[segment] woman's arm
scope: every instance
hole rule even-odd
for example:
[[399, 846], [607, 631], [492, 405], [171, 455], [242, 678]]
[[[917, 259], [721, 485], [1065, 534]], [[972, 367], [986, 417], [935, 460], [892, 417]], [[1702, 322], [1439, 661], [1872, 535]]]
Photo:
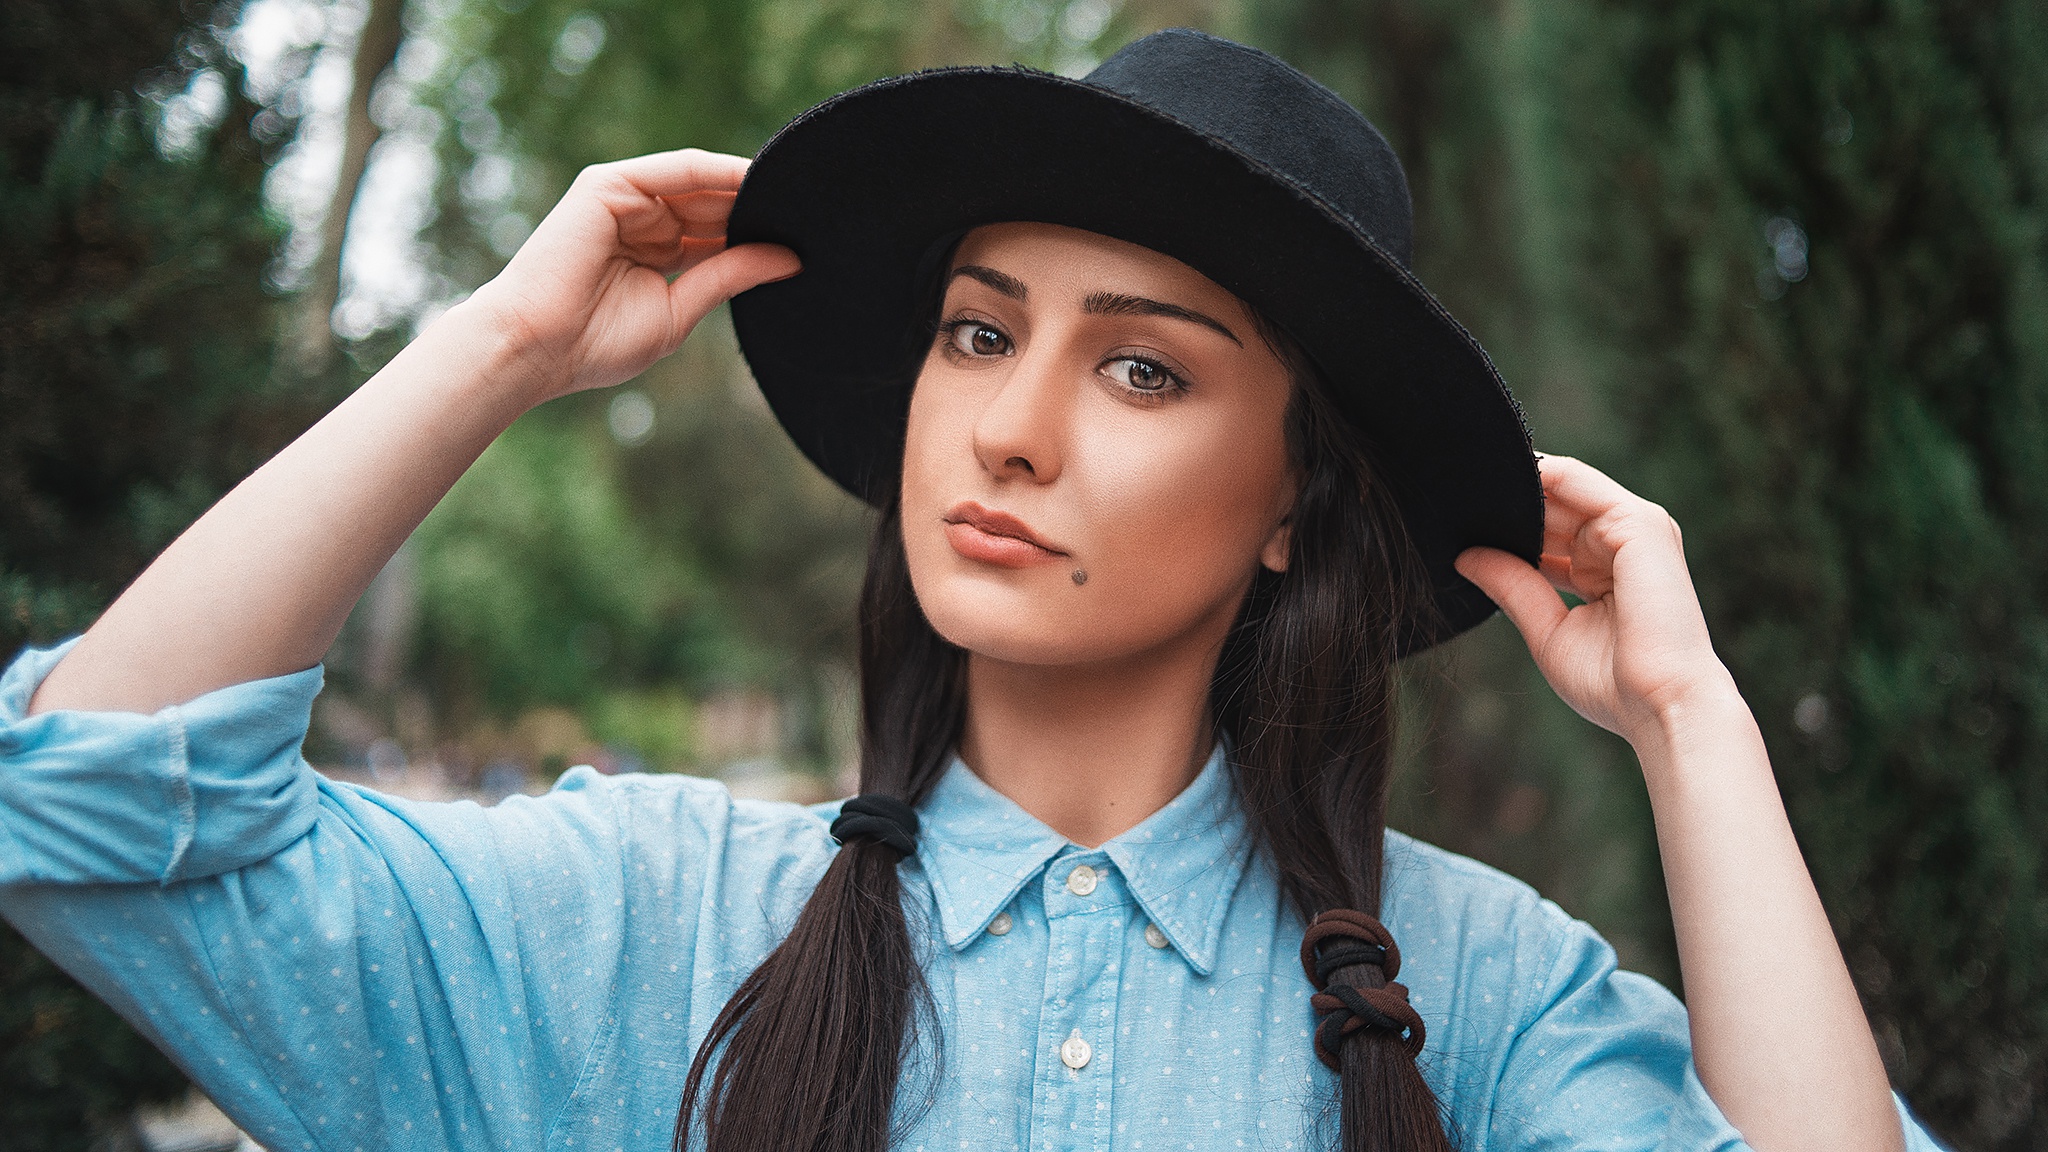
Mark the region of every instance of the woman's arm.
[[61, 709], [149, 712], [228, 685], [302, 669], [320, 660], [372, 578], [483, 449], [523, 411], [554, 396], [625, 381], [674, 349], [705, 314], [735, 293], [798, 270], [793, 253], [767, 244], [724, 249], [725, 218], [748, 161], [742, 158], [685, 149], [587, 168], [498, 277], [446, 314], [326, 417], [235, 488], [175, 541], [107, 610], [34, 694], [31, 714]]
[[[1550, 685], [1582, 716], [1630, 740], [1645, 772], [1672, 907], [1698, 1077], [1730, 1122], [1760, 1151], [1902, 1148], [1903, 1135], [1869, 1025], [1788, 823], [1758, 726], [1714, 651], [1687, 571], [1678, 527], [1664, 511], [1579, 461], [1553, 456], [1541, 460], [1547, 514], [1541, 571], [1504, 552], [1476, 548], [1459, 557], [1459, 570], [1488, 593], [1517, 625]], [[1568, 590], [1587, 602], [1568, 609], [1556, 589]]]

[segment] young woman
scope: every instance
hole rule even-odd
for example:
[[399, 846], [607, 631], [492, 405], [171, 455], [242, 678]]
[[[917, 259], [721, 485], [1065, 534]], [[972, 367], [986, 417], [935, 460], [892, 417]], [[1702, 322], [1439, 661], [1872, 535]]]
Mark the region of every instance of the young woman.
[[[0, 912], [164, 1046], [225, 1109], [271, 1149], [982, 1148], [1931, 1148], [1895, 1099], [1780, 805], [1756, 726], [1710, 645], [1670, 518], [1582, 463], [1537, 460], [1485, 356], [1406, 273], [1407, 195], [1391, 153], [1358, 113], [1272, 57], [1191, 32], [1140, 40], [1084, 82], [1000, 69], [935, 72], [861, 88], [799, 119], [755, 162], [685, 150], [588, 169], [505, 270], [196, 523], [76, 642], [22, 655], [0, 681]], [[490, 440], [535, 403], [627, 379], [673, 349], [712, 307], [735, 295], [742, 346], [783, 422], [817, 463], [880, 508], [862, 607], [862, 795], [841, 808], [735, 802], [714, 782], [569, 772], [548, 796], [497, 806], [415, 804], [318, 778], [298, 753], [325, 651], [370, 578]], [[1638, 749], [1655, 811], [1691, 1012], [1650, 981], [1618, 971], [1600, 938], [1512, 879], [1384, 829], [1394, 660], [1490, 612], [1504, 606], [1562, 697]]]

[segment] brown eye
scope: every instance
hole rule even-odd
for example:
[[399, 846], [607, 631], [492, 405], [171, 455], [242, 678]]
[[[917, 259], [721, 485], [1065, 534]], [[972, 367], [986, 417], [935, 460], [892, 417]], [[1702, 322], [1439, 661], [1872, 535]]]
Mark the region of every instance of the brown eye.
[[1125, 357], [1112, 360], [1107, 367], [1110, 375], [1120, 383], [1136, 391], [1147, 393], [1157, 393], [1171, 390], [1180, 385], [1177, 377], [1162, 365], [1152, 361], [1138, 358]]
[[974, 321], [962, 321], [952, 325], [951, 340], [955, 348], [962, 353], [975, 356], [995, 356], [1004, 354], [1009, 348], [1007, 337], [998, 330], [986, 324]]

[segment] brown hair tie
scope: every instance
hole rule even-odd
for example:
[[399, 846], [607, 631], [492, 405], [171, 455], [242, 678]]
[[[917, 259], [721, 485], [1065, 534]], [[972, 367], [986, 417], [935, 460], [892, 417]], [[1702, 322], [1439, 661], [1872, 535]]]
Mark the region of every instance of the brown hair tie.
[[[1300, 952], [1305, 974], [1318, 990], [1309, 1003], [1316, 1012], [1325, 1013], [1313, 1036], [1317, 1057], [1332, 1070], [1340, 1070], [1338, 1052], [1345, 1038], [1362, 1029], [1371, 1028], [1399, 1035], [1412, 1058], [1420, 1053], [1426, 1036], [1422, 1019], [1409, 1003], [1406, 987], [1392, 981], [1399, 969], [1399, 951], [1390, 933], [1377, 918], [1352, 909], [1331, 909], [1316, 916], [1306, 930]], [[1330, 985], [1330, 976], [1339, 969], [1357, 965], [1379, 966], [1388, 982], [1381, 988], [1359, 988], [1344, 984]]]

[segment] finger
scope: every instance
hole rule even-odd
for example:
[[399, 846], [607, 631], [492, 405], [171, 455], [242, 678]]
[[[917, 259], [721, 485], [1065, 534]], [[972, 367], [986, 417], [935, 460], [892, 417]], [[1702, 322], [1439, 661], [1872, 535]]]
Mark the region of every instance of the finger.
[[1552, 633], [1565, 618], [1568, 609], [1544, 574], [1518, 557], [1504, 551], [1490, 548], [1471, 548], [1460, 554], [1453, 563], [1456, 570], [1487, 594], [1513, 622], [1533, 652], [1541, 650]]
[[679, 196], [663, 197], [662, 201], [680, 224], [681, 233], [686, 237], [701, 239], [723, 239], [736, 194], [729, 191], [715, 190], [689, 193]]
[[671, 279], [723, 251], [725, 246], [723, 239], [702, 240], [684, 237], [663, 246], [647, 246], [629, 252], [636, 263], [642, 264], [658, 272], [666, 279]]
[[792, 250], [778, 245], [755, 243], [727, 249], [688, 269], [669, 286], [669, 300], [676, 331], [686, 333], [722, 302], [757, 285], [794, 276], [801, 270], [801, 262]]
[[1563, 556], [1545, 556], [1544, 572], [1558, 589], [1590, 602], [1609, 594], [1614, 587], [1611, 557], [1581, 548]]
[[608, 206], [617, 220], [620, 241], [642, 259], [641, 249], [666, 251], [674, 246], [678, 239], [723, 242], [734, 195], [723, 190], [649, 199], [634, 194]]
[[1568, 553], [1563, 554], [1547, 551], [1539, 557], [1538, 569], [1556, 590], [1583, 596], [1574, 580], [1574, 574], [1572, 561]]
[[713, 191], [639, 201], [641, 207], [618, 213], [620, 239], [632, 259], [672, 276], [725, 249], [725, 230], [735, 196], [731, 192]]
[[593, 170], [603, 176], [616, 177], [641, 194], [652, 197], [670, 197], [705, 191], [736, 191], [750, 163], [746, 158], [696, 149], [682, 149], [640, 156], [596, 166]]
[[1568, 555], [1587, 521], [1584, 517], [1559, 508], [1547, 507], [1546, 511], [1543, 544], [1543, 551], [1560, 555]]
[[1539, 463], [1541, 480], [1546, 499], [1546, 510], [1556, 509], [1562, 525], [1575, 516], [1581, 522], [1598, 516], [1614, 506], [1640, 498], [1597, 469], [1573, 458], [1555, 455], [1542, 457]]

